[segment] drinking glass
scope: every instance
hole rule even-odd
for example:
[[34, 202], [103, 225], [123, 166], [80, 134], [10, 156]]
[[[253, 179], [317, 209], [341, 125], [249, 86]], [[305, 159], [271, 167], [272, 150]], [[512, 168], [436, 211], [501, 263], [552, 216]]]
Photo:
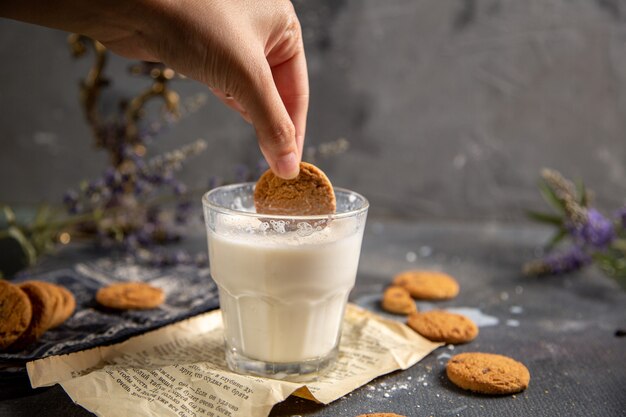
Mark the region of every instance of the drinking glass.
[[226, 361], [230, 369], [236, 372], [297, 381], [314, 379], [337, 358], [342, 322], [348, 296], [355, 283], [363, 233], [369, 204], [361, 194], [335, 187], [337, 209], [335, 214], [310, 216], [289, 216], [257, 214], [254, 207], [254, 183], [242, 183], [215, 188], [204, 195], [202, 199], [207, 230], [211, 273], [218, 287], [225, 334]]

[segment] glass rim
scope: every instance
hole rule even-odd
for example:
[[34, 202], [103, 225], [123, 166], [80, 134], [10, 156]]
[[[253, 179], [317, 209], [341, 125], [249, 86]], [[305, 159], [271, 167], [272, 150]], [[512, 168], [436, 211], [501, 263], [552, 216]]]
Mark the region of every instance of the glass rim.
[[215, 204], [209, 200], [210, 195], [221, 190], [232, 188], [232, 189], [251, 185], [253, 190], [256, 182], [245, 182], [220, 186], [212, 189], [205, 193], [202, 197], [202, 202], [203, 206], [224, 214], [228, 214], [242, 216], [246, 216], [265, 220], [269, 219], [280, 220], [300, 220], [304, 221], [328, 219], [338, 219], [356, 216], [369, 210], [369, 201], [361, 194], [345, 188], [337, 187], [333, 187], [334, 191], [354, 195], [363, 201], [363, 206], [357, 209], [339, 213], [301, 216], [285, 215], [264, 214], [253, 212], [237, 210]]

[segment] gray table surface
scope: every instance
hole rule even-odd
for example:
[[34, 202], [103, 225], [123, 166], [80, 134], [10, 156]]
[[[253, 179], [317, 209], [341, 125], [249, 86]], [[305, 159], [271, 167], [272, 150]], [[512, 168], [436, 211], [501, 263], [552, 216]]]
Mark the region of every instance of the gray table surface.
[[[484, 224], [424, 224], [370, 219], [366, 231], [356, 287], [350, 296], [353, 302], [375, 308], [377, 299], [394, 274], [408, 268], [437, 268], [453, 275], [460, 281], [461, 293], [455, 300], [438, 303], [438, 307], [466, 307], [471, 311], [497, 318], [497, 324], [481, 328], [478, 338], [469, 344], [438, 349], [410, 369], [393, 373], [380, 377], [343, 398], [325, 406], [293, 397], [273, 408], [271, 416], [353, 417], [362, 413], [389, 412], [412, 416], [626, 416], [626, 338], [616, 336], [616, 330], [626, 328], [626, 293], [614, 282], [593, 268], [571, 275], [538, 279], [525, 278], [519, 271], [523, 262], [534, 257], [538, 249], [548, 236], [547, 230], [526, 225]], [[456, 388], [445, 378], [445, 363], [450, 355], [469, 351], [494, 352], [514, 357], [527, 365], [531, 374], [530, 388], [518, 395], [499, 397], [474, 395]], [[74, 404], [59, 386], [19, 394], [0, 396], [0, 416], [88, 416], [92, 414]], [[67, 265], [99, 254], [84, 249], [70, 248], [43, 264], [44, 269]], [[203, 236], [193, 235], [184, 244], [199, 249], [206, 245]]]

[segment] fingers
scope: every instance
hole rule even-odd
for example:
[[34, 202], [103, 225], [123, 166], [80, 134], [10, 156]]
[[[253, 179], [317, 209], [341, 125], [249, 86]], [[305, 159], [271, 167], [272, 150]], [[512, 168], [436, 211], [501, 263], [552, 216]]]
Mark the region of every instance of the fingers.
[[309, 101], [309, 88], [306, 61], [302, 47], [294, 56], [282, 63], [273, 67], [272, 70], [273, 77], [276, 87], [284, 105], [294, 125], [299, 156], [301, 157], [306, 128], [306, 123]]
[[[281, 178], [290, 179], [295, 178], [299, 172], [299, 164], [301, 157], [301, 146], [296, 139], [296, 134], [300, 133], [303, 138], [303, 131], [298, 132], [283, 101], [272, 76], [272, 72], [264, 56], [262, 59], [256, 61], [261, 68], [253, 73], [245, 92], [238, 100], [242, 104], [249, 114], [256, 131], [261, 150], [273, 172]], [[302, 122], [299, 129], [303, 129]]]

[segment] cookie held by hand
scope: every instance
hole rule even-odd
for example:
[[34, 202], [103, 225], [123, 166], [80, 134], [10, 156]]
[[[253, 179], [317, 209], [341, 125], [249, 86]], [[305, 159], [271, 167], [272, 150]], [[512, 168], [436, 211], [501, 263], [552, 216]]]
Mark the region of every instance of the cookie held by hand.
[[254, 192], [254, 202], [257, 213], [272, 215], [281, 215], [300, 216], [333, 214], [336, 210], [336, 199], [332, 185], [327, 177], [318, 167], [302, 161], [299, 174], [295, 179], [287, 180], [277, 177], [271, 170], [267, 170], [257, 181]]
[[136, 309], [149, 309], [156, 308], [164, 302], [165, 298], [164, 292], [160, 289], [142, 282], [126, 282], [124, 283], [116, 283], [99, 289], [96, 295], [96, 301], [103, 306], [119, 310]]
[[511, 358], [502, 355], [472, 352], [473, 353], [463, 353], [453, 356], [446, 365], [446, 373], [450, 381], [461, 388], [483, 394], [497, 394], [501, 395], [519, 393], [528, 387], [530, 379], [530, 374], [527, 368], [521, 363]]

